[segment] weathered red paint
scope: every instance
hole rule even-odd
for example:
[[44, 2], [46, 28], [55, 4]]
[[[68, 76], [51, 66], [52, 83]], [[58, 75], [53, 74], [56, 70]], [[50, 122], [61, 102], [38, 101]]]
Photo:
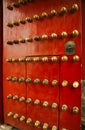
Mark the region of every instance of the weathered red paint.
[[[81, 0], [71, 0], [70, 2], [67, 0], [62, 0], [58, 1], [54, 0], [40, 1], [36, 1], [27, 5], [21, 6], [19, 9], [15, 8], [11, 11], [6, 8], [7, 4], [11, 4], [14, 0], [13, 1], [9, 0], [9, 1], [5, 0], [3, 3], [4, 9], [4, 34], [3, 57], [3, 74], [4, 94], [4, 117], [5, 123], [9, 123], [9, 124], [13, 125], [22, 130], [36, 130], [42, 128], [36, 128], [33, 126], [28, 126], [25, 122], [21, 122], [17, 119], [16, 121], [11, 117], [7, 117], [8, 112], [12, 111], [14, 114], [16, 113], [27, 118], [30, 117], [32, 118], [34, 123], [38, 119], [42, 124], [45, 122], [49, 124], [50, 130], [53, 125], [57, 126], [59, 130], [65, 128], [68, 130], [81, 130], [81, 46], [82, 34], [81, 11]], [[43, 20], [37, 21], [33, 21], [33, 23], [27, 23], [23, 25], [21, 23], [18, 27], [16, 26], [10, 28], [6, 26], [8, 22], [19, 21], [19, 19], [24, 19], [28, 16], [32, 17], [35, 14], [41, 15], [41, 13], [45, 11], [48, 13], [53, 9], [57, 10], [59, 12], [62, 6], [66, 6], [69, 11], [74, 3], [77, 3], [79, 7], [79, 11], [72, 14], [70, 12], [62, 16], [56, 16], [52, 18], [47, 18]], [[29, 36], [33, 38], [37, 35], [41, 37], [44, 34], [50, 35], [54, 33], [60, 34], [61, 32], [66, 31], [70, 35], [76, 28], [79, 32], [79, 36], [75, 38], [69, 37], [63, 39], [59, 39], [51, 40], [51, 39], [44, 41], [34, 41], [31, 43], [22, 43], [10, 45], [6, 45], [7, 41], [12, 41], [16, 39], [25, 38]], [[17, 95], [20, 97], [24, 96], [26, 99], [30, 97], [34, 101], [35, 99], [39, 99], [42, 105], [42, 101], [48, 101], [50, 105], [55, 101], [58, 105], [58, 109], [53, 110], [48, 107], [44, 109], [41, 105], [36, 106], [33, 104], [20, 103], [19, 101], [13, 101], [12, 99], [8, 100], [7, 95], [11, 93], [13, 95]], [[57, 79], [60, 83], [55, 87], [50, 87], [50, 85], [43, 86], [41, 83], [34, 85], [33, 82], [29, 84], [16, 82], [6, 81], [7, 76], [18, 77], [24, 77], [25, 79], [29, 77], [33, 80], [38, 77], [42, 81], [43, 79], [47, 79], [51, 82], [53, 79]], [[10, 63], [6, 62], [6, 58], [25, 58], [29, 56], [34, 57], [38, 56], [41, 58], [44, 56], [53, 57], [51, 56], [58, 55], [59, 61], [55, 63], [45, 62], [47, 63], [42, 63], [42, 61], [36, 62], [31, 61], [30, 63], [22, 62], [16, 62]], [[74, 55], [68, 57], [68, 62], [62, 62], [61, 59], [62, 56], [65, 55], [65, 43], [68, 41], [74, 41], [76, 45], [76, 51], [75, 55], [77, 55], [80, 57], [80, 61], [74, 63], [72, 59]], [[76, 105], [79, 109], [79, 113], [74, 115], [72, 112], [72, 108]], [[69, 82], [68, 87], [62, 88], [61, 84], [63, 80], [67, 80]], [[60, 111], [63, 104], [66, 104], [68, 107], [68, 111], [64, 112]], [[73, 81], [78, 81], [80, 85], [76, 89], [72, 87]]]

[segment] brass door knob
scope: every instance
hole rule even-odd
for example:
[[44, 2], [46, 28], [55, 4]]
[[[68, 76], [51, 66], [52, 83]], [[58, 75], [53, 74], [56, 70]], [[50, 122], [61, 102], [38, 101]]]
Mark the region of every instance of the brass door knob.
[[34, 80], [34, 84], [36, 84], [40, 83], [40, 78], [39, 80], [38, 78]]
[[65, 80], [63, 81], [62, 82], [62, 87], [64, 87], [68, 86], [68, 82], [69, 81]]
[[24, 102], [25, 101], [25, 97], [21, 97], [20, 99], [19, 97], [19, 102]]
[[79, 108], [76, 106], [74, 106], [73, 109], [73, 113], [76, 114], [79, 112]]
[[74, 55], [76, 56], [73, 56], [73, 60], [74, 62], [78, 62], [80, 59], [78, 55]]
[[45, 123], [43, 125], [43, 130], [47, 130], [48, 129], [48, 125], [49, 124]]
[[58, 127], [54, 125], [52, 126], [52, 130], [58, 130]]
[[74, 81], [73, 84], [73, 88], [78, 88], [79, 86], [79, 82], [78, 81]]
[[72, 37], [77, 37], [79, 34], [78, 30], [73, 30], [72, 35]]
[[32, 100], [31, 98], [27, 98], [26, 103], [29, 104], [33, 101]]
[[61, 34], [61, 38], [66, 38], [68, 36], [67, 32], [62, 32]]
[[16, 119], [20, 118], [18, 117], [20, 116], [16, 113], [17, 114], [14, 114], [13, 118]]
[[52, 103], [52, 109], [56, 109], [58, 107], [57, 103]]
[[64, 62], [68, 61], [68, 57], [66, 56], [62, 56], [61, 58], [62, 62]]
[[37, 98], [34, 102], [34, 105], [39, 105], [40, 104], [40, 100], [38, 99]]
[[26, 122], [27, 125], [30, 125], [32, 123], [32, 119], [30, 118], [28, 118]]
[[49, 83], [48, 79], [44, 79], [42, 83], [44, 85], [48, 85]]
[[35, 127], [39, 127], [40, 125], [40, 121], [37, 120], [34, 124]]
[[68, 107], [65, 103], [63, 106], [62, 104], [62, 111], [67, 111]]
[[14, 97], [13, 95], [13, 100], [18, 100], [18, 96], [16, 94]]
[[52, 86], [54, 86], [58, 85], [58, 81], [57, 80], [53, 80], [52, 82]]
[[21, 82], [25, 82], [25, 81], [24, 77], [22, 77], [20, 78], [19, 79], [20, 84]]
[[56, 16], [57, 15], [57, 11], [55, 10], [51, 10], [51, 14], [52, 16]]
[[26, 81], [26, 83], [31, 83], [32, 79], [31, 78], [27, 78]]
[[60, 14], [63, 15], [66, 13], [67, 13], [67, 8], [66, 7], [62, 7], [60, 11]]
[[46, 101], [43, 102], [43, 107], [48, 107], [49, 103]]
[[48, 17], [48, 14], [46, 12], [42, 12], [42, 17], [44, 18]]
[[7, 99], [12, 99], [13, 95], [12, 97], [12, 94], [9, 94], [7, 97]]
[[25, 116], [21, 116], [20, 118], [20, 122], [25, 121]]
[[73, 4], [71, 10], [72, 14], [73, 13], [79, 10], [79, 8], [77, 4]]
[[14, 113], [10, 112], [6, 115], [9, 117], [13, 116], [13, 114]]

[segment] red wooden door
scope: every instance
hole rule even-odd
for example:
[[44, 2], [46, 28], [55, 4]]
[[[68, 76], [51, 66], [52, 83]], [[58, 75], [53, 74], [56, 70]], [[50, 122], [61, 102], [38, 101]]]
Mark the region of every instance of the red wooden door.
[[4, 99], [4, 116], [5, 122], [10, 124], [22, 130], [28, 130], [26, 129], [33, 130], [42, 129], [55, 130], [59, 129], [60, 130], [81, 130], [81, 47], [82, 33], [81, 26], [82, 28], [81, 19], [81, 0], [71, 0], [70, 2], [67, 0], [62, 0], [58, 1], [54, 0], [41, 1], [35, 0], [36, 1], [24, 0], [14, 1], [8, 0], [3, 1], [4, 11], [4, 35], [3, 58], [3, 69]]

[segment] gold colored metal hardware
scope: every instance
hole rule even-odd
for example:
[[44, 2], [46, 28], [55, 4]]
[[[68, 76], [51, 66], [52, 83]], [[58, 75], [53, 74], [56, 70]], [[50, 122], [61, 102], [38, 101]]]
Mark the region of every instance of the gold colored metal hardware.
[[13, 26], [13, 24], [12, 23], [8, 23], [7, 26], [12, 28]]
[[63, 56], [62, 55], [61, 60], [64, 62], [68, 61], [68, 57], [67, 56]]
[[65, 80], [63, 81], [62, 82], [62, 87], [64, 87], [68, 86], [68, 82], [69, 81]]
[[12, 99], [13, 95], [12, 97], [12, 94], [9, 94], [7, 97], [7, 99]]
[[19, 44], [19, 40], [13, 40], [14, 45], [15, 44]]
[[10, 112], [6, 115], [9, 117], [13, 116], [13, 114], [14, 113]]
[[21, 43], [25, 43], [25, 39], [19, 39], [20, 44]]
[[11, 5], [7, 5], [7, 7], [9, 10], [13, 10], [13, 7]]
[[63, 106], [62, 104], [62, 111], [67, 111], [68, 107], [68, 106], [64, 104]]
[[26, 60], [26, 62], [30, 62], [32, 60], [31, 57], [27, 57]]
[[19, 58], [19, 62], [24, 62], [26, 60], [23, 58]]
[[72, 35], [72, 37], [77, 37], [79, 34], [78, 30], [73, 30]]
[[15, 21], [14, 20], [13, 25], [18, 26], [19, 26], [19, 22]]
[[21, 116], [20, 118], [20, 122], [26, 121], [25, 120], [25, 116]]
[[43, 11], [42, 16], [44, 18], [48, 17], [48, 15], [45, 11], [44, 13]]
[[48, 125], [49, 124], [45, 123], [43, 125], [43, 130], [47, 130], [48, 129]]
[[26, 122], [29, 126], [32, 122], [32, 119], [30, 118], [28, 118]]
[[31, 98], [27, 98], [26, 103], [29, 104], [33, 101], [32, 100]]
[[34, 124], [35, 127], [39, 127], [40, 125], [40, 121], [37, 120]]
[[52, 16], [56, 16], [57, 14], [56, 10], [51, 10], [51, 14]]
[[74, 106], [73, 109], [73, 113], [75, 114], [79, 113], [79, 108], [76, 106]]
[[20, 118], [18, 117], [20, 116], [16, 113], [17, 114], [14, 114], [13, 118], [16, 119]]
[[57, 34], [56, 33], [52, 33], [51, 36], [53, 39], [57, 38]]
[[79, 82], [78, 81], [74, 81], [73, 84], [73, 88], [78, 88], [79, 86]]
[[23, 0], [19, 0], [19, 4], [24, 5], [27, 3]]
[[48, 35], [44, 34], [42, 36], [42, 40], [47, 40], [48, 39]]
[[34, 102], [34, 105], [39, 105], [40, 104], [40, 100], [38, 99], [37, 98]]
[[24, 77], [20, 77], [22, 78], [19, 78], [19, 82], [24, 82], [25, 81]]
[[51, 58], [52, 62], [57, 62], [58, 60], [59, 59], [55, 56], [54, 56], [52, 57]]
[[18, 100], [18, 96], [16, 94], [14, 97], [13, 95], [13, 100]]
[[12, 77], [10, 76], [6, 78], [7, 81], [11, 81], [12, 79]]
[[63, 15], [66, 13], [67, 13], [67, 8], [66, 7], [62, 7], [60, 11], [60, 14]]
[[39, 15], [35, 14], [33, 17], [35, 20], [39, 20], [40, 19]]
[[13, 42], [11, 41], [7, 41], [8, 46], [9, 45], [13, 45]]
[[57, 80], [53, 80], [52, 82], [52, 86], [54, 86], [58, 85], [58, 81]]
[[18, 62], [18, 58], [14, 58], [13, 57], [12, 62]]
[[40, 83], [40, 78], [39, 80], [38, 78], [34, 80], [34, 84], [36, 84]]
[[42, 60], [44, 62], [48, 62], [48, 57], [43, 57]]
[[18, 78], [17, 77], [13, 77], [12, 80], [12, 82], [17, 82], [18, 80]]
[[74, 55], [76, 56], [73, 56], [73, 61], [78, 62], [80, 59], [78, 55]]
[[56, 109], [58, 107], [57, 103], [52, 103], [52, 109]]
[[52, 130], [58, 130], [58, 127], [54, 125], [52, 126]]
[[33, 22], [32, 18], [28, 17], [26, 17], [26, 21], [30, 23]]
[[25, 101], [25, 97], [21, 97], [20, 99], [19, 97], [19, 102], [24, 102]]
[[32, 38], [26, 38], [25, 40], [28, 42], [32, 42]]
[[31, 81], [31, 78], [27, 78], [26, 81], [26, 83], [31, 83], [32, 79]]
[[25, 24], [27, 22], [25, 20], [21, 19], [19, 21], [21, 24]]
[[46, 101], [43, 102], [43, 107], [48, 107], [49, 103]]
[[6, 61], [8, 62], [12, 62], [12, 58], [7, 58]]
[[41, 59], [38, 57], [34, 57], [33, 60], [35, 62], [37, 62]]
[[68, 36], [67, 32], [62, 32], [61, 34], [61, 38], [66, 38]]
[[49, 83], [48, 79], [44, 79], [42, 83], [44, 85], [48, 85]]
[[19, 8], [19, 3], [14, 2], [12, 5], [17, 8]]
[[79, 8], [77, 4], [73, 4], [71, 10], [72, 14], [73, 13], [79, 10]]
[[36, 41], [40, 41], [40, 37], [39, 36], [35, 36], [34, 39]]

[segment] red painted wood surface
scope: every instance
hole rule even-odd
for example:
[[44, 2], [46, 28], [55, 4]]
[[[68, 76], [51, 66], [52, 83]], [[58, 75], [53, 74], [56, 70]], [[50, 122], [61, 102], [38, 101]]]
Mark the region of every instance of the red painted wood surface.
[[[81, 11], [81, 0], [73, 0], [69, 2], [68, 0], [64, 0], [57, 1], [53, 0], [41, 1], [38, 0], [23, 6], [23, 5], [18, 8], [14, 8], [11, 11], [6, 8], [7, 4], [12, 4], [14, 0], [8, 0], [3, 1], [4, 11], [4, 34], [3, 57], [3, 69], [4, 99], [4, 115], [5, 123], [9, 123], [9, 124], [13, 125], [22, 130], [34, 130], [41, 129], [42, 125], [44, 122], [49, 124], [49, 129], [52, 129], [52, 126], [55, 125], [57, 126], [59, 130], [63, 130], [64, 128], [67, 130], [80, 130], [81, 128], [81, 91], [81, 48], [82, 34]], [[59, 15], [60, 9], [64, 6], [69, 10], [66, 14], [62, 16], [58, 15], [53, 17], [46, 18], [42, 20], [35, 20], [31, 23], [26, 22], [25, 24], [21, 24], [18, 26], [14, 26], [14, 24], [12, 28], [7, 27], [7, 23], [11, 23], [15, 21], [19, 21], [19, 19], [24, 19], [28, 16], [31, 17], [35, 14], [41, 15], [42, 12], [46, 12], [49, 14], [52, 9], [56, 9]], [[19, 100], [15, 101], [11, 99], [7, 99], [7, 95], [11, 93], [14, 97], [14, 95], [18, 95], [19, 97], [32, 98], [32, 100], [38, 99], [42, 102], [47, 100], [51, 105], [55, 101], [58, 105], [58, 109], [52, 111], [50, 107], [44, 108], [40, 105], [36, 106], [32, 103], [28, 105], [24, 102], [20, 104]], [[17, 77], [17, 78], [24, 77], [25, 79], [29, 77], [33, 80], [39, 78], [41, 82], [43, 79], [47, 79], [51, 82], [53, 79], [57, 79], [59, 82], [58, 86], [51, 88], [51, 86], [49, 85], [44, 86], [40, 83], [36, 85], [32, 83], [28, 84], [24, 82], [23, 83], [8, 81], [6, 79], [8, 76]], [[45, 56], [50, 57], [55, 56], [53, 55], [58, 55], [59, 59], [58, 63], [50, 63], [50, 61], [43, 63], [42, 61], [36, 62], [33, 61], [29, 62], [23, 61], [25, 62], [7, 62], [6, 59], [9, 58], [25, 58], [30, 56], [33, 57], [39, 56], [41, 58]], [[20, 123], [19, 118], [15, 120], [13, 117], [7, 117], [8, 112], [13, 112], [13, 114], [17, 113], [20, 116], [25, 116], [26, 118], [30, 117], [33, 119], [33, 123], [38, 119], [41, 123], [41, 127], [37, 128], [32, 124], [30, 126], [26, 125], [26, 120]], [[65, 55], [65, 45], [67, 41], [74, 41], [76, 45], [76, 50], [75, 54], [71, 56], [68, 56], [68, 62], [61, 62], [61, 57]], [[57, 33], [59, 37], [62, 31], [66, 31], [68, 33], [68, 37], [63, 39], [61, 38], [44, 40], [36, 41], [34, 39], [35, 35], [40, 37], [44, 34], [47, 34], [49, 36], [53, 33]], [[10, 45], [6, 44], [8, 40], [9, 41], [18, 40], [22, 38], [24, 39], [28, 37], [34, 38], [32, 42], [28, 42]], [[77, 3], [79, 7], [78, 11], [74, 13], [70, 13], [71, 8], [74, 3]], [[79, 32], [78, 37], [74, 38], [70, 37], [72, 33], [76, 28]], [[72, 114], [72, 108], [76, 105], [79, 109], [79, 114]], [[69, 83], [67, 87], [63, 88], [61, 85], [63, 80], [67, 80]], [[68, 110], [62, 113], [61, 108], [64, 103], [68, 106]], [[72, 86], [74, 81], [78, 81], [80, 85], [75, 90]], [[73, 56], [77, 54], [80, 58], [79, 62], [73, 62]]]
[[2, 92], [3, 94], [2, 89], [2, 57], [3, 43], [3, 32], [2, 34], [3, 30], [3, 17], [2, 13], [3, 15], [2, 8], [2, 2], [0, 0], [0, 122], [4, 121], [3, 120], [3, 102], [2, 104], [3, 101], [2, 96], [3, 98]]

